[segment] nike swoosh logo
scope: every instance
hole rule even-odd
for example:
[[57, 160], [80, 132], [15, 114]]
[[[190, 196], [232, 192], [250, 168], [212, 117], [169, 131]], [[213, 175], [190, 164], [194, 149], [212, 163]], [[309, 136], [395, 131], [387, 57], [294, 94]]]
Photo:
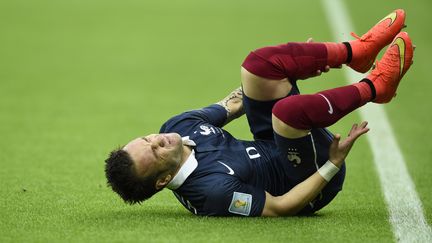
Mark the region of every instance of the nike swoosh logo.
[[396, 12], [393, 12], [391, 13], [378, 22], [379, 23], [380, 23], [386, 20], [386, 19], [390, 19], [391, 21], [388, 26], [391, 26], [395, 21], [397, 17], [397, 16]]
[[217, 161], [224, 166], [229, 170], [228, 174], [230, 175], [234, 175], [234, 171], [230, 168], [232, 167], [230, 167], [224, 163], [220, 161]]
[[320, 95], [325, 99], [329, 106], [328, 114], [329, 112], [329, 114], [333, 114], [333, 108], [330, 102], [327, 98], [328, 97], [326, 97], [322, 94], [318, 94]]
[[398, 49], [399, 49], [400, 65], [400, 76], [402, 76], [403, 71], [405, 63], [405, 43], [403, 39], [399, 37], [396, 39], [395, 39], [392, 45], [392, 46], [397, 45]]

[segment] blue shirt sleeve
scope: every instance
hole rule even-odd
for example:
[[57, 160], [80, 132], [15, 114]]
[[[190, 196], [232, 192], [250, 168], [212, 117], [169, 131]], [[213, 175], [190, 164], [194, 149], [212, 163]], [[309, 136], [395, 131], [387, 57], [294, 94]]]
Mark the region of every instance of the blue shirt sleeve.
[[214, 104], [204, 108], [185, 112], [173, 117], [163, 124], [160, 130], [160, 134], [161, 133], [172, 131], [174, 127], [179, 127], [179, 124], [184, 124], [185, 121], [198, 121], [205, 122], [218, 127], [222, 127], [225, 122], [227, 118], [227, 111], [221, 105]]
[[215, 183], [214, 187], [208, 193], [204, 206], [204, 210], [207, 215], [220, 216], [261, 216], [265, 202], [265, 192], [263, 189], [257, 188], [251, 185], [245, 184], [236, 178], [234, 177], [224, 179], [221, 183]]

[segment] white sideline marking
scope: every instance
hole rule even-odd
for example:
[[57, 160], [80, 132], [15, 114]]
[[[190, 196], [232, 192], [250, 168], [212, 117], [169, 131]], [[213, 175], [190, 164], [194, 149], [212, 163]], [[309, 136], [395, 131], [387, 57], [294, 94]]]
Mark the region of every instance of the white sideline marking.
[[[369, 104], [359, 109], [362, 119], [369, 121], [369, 126], [372, 130], [367, 135], [373, 154], [375, 165], [378, 172], [389, 213], [389, 220], [392, 226], [396, 241], [405, 242], [432, 242], [432, 231], [424, 217], [422, 205], [406, 167], [404, 159], [393, 133], [392, 129], [382, 105]], [[337, 0], [321, 0], [334, 35], [338, 42], [349, 40], [349, 35], [354, 29], [343, 1]], [[350, 83], [356, 83], [365, 76], [349, 69], [344, 69], [346, 77]]]

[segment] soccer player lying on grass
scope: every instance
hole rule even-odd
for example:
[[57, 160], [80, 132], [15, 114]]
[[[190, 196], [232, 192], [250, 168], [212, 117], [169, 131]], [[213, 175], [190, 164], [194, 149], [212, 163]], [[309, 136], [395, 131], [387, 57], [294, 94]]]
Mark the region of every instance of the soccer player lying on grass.
[[[382, 20], [364, 35], [347, 43], [293, 43], [261, 48], [250, 53], [243, 62], [241, 70], [242, 86], [220, 102], [201, 109], [186, 112], [172, 118], [162, 125], [160, 133], [136, 138], [121, 148], [112, 152], [106, 162], [105, 170], [109, 185], [127, 202], [132, 204], [142, 202], [166, 187], [172, 190], [179, 201], [191, 212], [198, 215], [284, 216], [313, 213], [327, 205], [342, 188], [345, 175], [344, 161], [356, 139], [369, 130], [366, 122], [353, 125], [347, 138], [342, 140], [340, 135], [333, 136], [325, 127], [332, 125], [347, 114], [369, 102], [388, 103], [395, 95], [399, 82], [412, 63], [413, 46], [407, 32], [400, 32], [404, 26], [405, 14], [403, 10], [397, 10]], [[345, 64], [358, 72], [368, 72], [381, 49], [390, 44], [381, 60], [366, 78], [355, 84], [328, 90], [310, 95], [300, 95], [296, 83], [298, 79], [305, 79]], [[246, 113], [250, 129], [254, 136], [254, 141], [238, 140], [222, 129], [223, 125], [238, 117]]]

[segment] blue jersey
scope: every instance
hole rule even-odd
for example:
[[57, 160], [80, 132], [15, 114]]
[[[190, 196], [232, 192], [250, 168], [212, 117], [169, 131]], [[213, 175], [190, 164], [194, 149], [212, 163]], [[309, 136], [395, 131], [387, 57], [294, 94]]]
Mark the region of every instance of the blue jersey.
[[[173, 191], [178, 200], [191, 212], [198, 215], [212, 215], [225, 216], [230, 215], [261, 216], [265, 202], [265, 190], [274, 196], [282, 195], [287, 192], [294, 186], [300, 182], [290, 175], [289, 171], [298, 165], [294, 163], [287, 163], [286, 157], [281, 156], [281, 151], [277, 149], [274, 140], [245, 141], [236, 139], [229, 133], [221, 128], [226, 120], [226, 110], [218, 105], [212, 105], [203, 109], [185, 112], [168, 120], [160, 129], [160, 133], [176, 132], [183, 137], [189, 136], [197, 145], [193, 148], [198, 165], [194, 171], [190, 174], [181, 186]], [[323, 158], [319, 159], [325, 162], [327, 158], [329, 141], [328, 134], [323, 134], [324, 142]]]

